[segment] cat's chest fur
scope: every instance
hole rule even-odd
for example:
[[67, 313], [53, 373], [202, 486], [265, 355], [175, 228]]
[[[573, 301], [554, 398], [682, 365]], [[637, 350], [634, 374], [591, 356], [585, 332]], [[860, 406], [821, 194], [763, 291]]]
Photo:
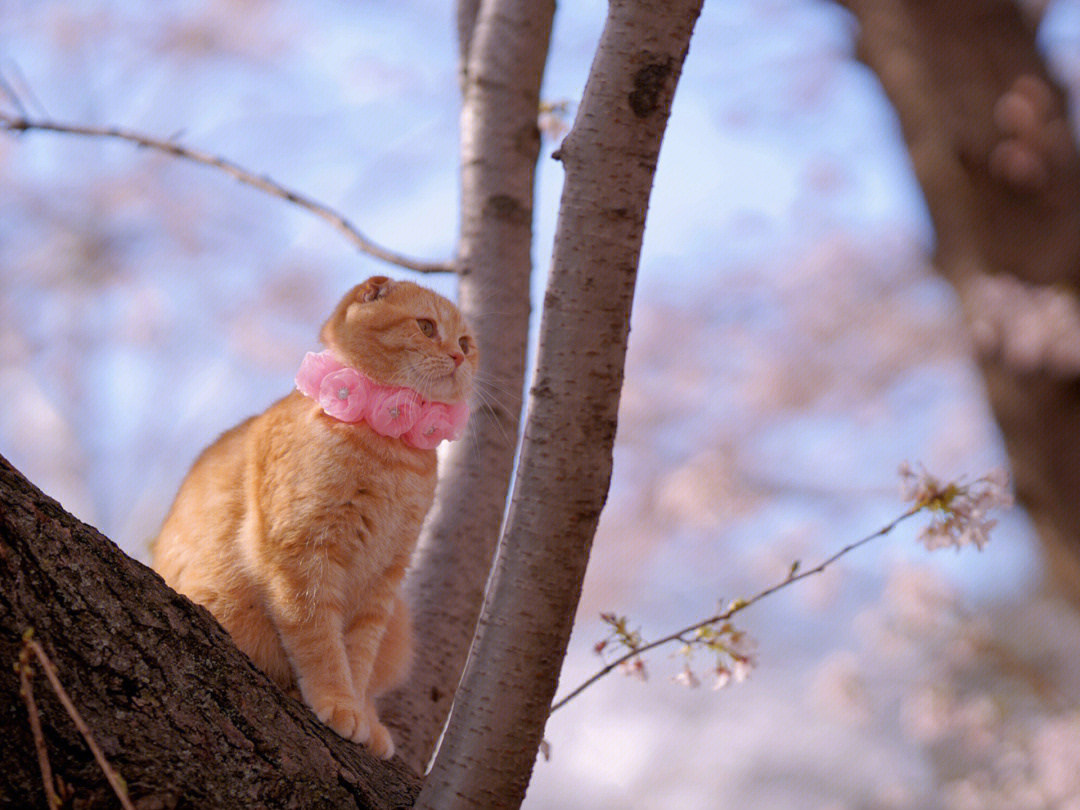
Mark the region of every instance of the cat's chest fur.
[[420, 451], [373, 433], [366, 426], [339, 423], [322, 414], [311, 401], [295, 393], [278, 403], [253, 426], [248, 449], [248, 510], [242, 535], [245, 554], [257, 572], [260, 562], [272, 557], [277, 562], [291, 561], [293, 569], [310, 572], [311, 579], [334, 590], [342, 601], [350, 604], [376, 579], [389, 575], [398, 579], [408, 562], [425, 515], [433, 501], [437, 466], [434, 451]]

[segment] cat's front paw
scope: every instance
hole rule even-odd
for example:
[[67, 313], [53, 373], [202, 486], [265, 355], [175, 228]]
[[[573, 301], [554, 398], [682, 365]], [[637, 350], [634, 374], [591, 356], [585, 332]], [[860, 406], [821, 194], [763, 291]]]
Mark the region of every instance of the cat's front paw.
[[343, 737], [357, 743], [367, 743], [371, 735], [371, 729], [366, 713], [363, 708], [353, 703], [337, 702], [312, 707], [319, 720]]
[[386, 727], [377, 720], [372, 720], [370, 723], [370, 737], [366, 744], [367, 747], [372, 754], [381, 759], [389, 759], [393, 756], [395, 749], [391, 736]]

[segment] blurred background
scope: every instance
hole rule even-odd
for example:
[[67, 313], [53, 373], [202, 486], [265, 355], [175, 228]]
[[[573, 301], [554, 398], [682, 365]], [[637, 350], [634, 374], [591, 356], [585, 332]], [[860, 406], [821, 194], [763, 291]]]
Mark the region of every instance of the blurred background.
[[[658, 170], [642, 257], [611, 495], [602, 519], [561, 692], [601, 665], [592, 646], [606, 635], [599, 612], [625, 613], [648, 640], [711, 613], [718, 601], [747, 596], [880, 527], [903, 510], [895, 469], [906, 458], [944, 476], [976, 476], [1007, 461], [952, 288], [928, 266], [935, 235], [893, 111], [873, 73], [855, 59], [856, 23], [850, 14], [824, 0], [731, 0], [705, 3], [678, 91]], [[740, 625], [756, 639], [758, 665], [748, 681], [710, 692], [707, 659], [697, 661], [704, 688], [689, 690], [671, 681], [682, 665], [660, 650], [649, 658], [647, 683], [613, 674], [558, 712], [548, 725], [552, 760], [537, 764], [525, 807], [539, 808], [1080, 808], [1080, 624], [1074, 609], [1044, 586], [1046, 566], [1029, 519], [1019, 507], [1005, 515], [984, 552], [927, 554], [908, 526], [742, 614]], [[360, 255], [325, 223], [213, 171], [124, 144], [30, 132], [0, 137], [0, 453], [71, 511], [142, 561], [189, 463], [219, 433], [288, 392], [297, 366], [341, 292], [375, 272], [409, 276]], [[214, 152], [335, 207], [381, 244], [434, 261], [452, 256], [458, 227], [456, 41], [450, 0], [66, 2], [6, 0], [0, 13], [0, 74], [33, 116], [135, 129]], [[543, 98], [575, 107], [599, 36], [607, 4], [592, 0], [558, 8]], [[1055, 77], [1075, 100], [1080, 89], [1080, 1], [1040, 3], [1039, 45]], [[542, 156], [536, 209], [535, 300], [541, 301], [561, 187], [562, 166]], [[452, 297], [452, 278], [421, 278]], [[557, 146], [557, 128], [548, 126], [543, 156]]]

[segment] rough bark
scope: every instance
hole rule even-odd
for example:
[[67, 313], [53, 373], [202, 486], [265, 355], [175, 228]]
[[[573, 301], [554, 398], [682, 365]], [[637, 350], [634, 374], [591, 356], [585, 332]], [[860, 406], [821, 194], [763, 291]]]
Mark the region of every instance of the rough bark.
[[613, 1], [575, 123], [559, 152], [566, 172], [552, 267], [544, 306], [538, 362], [512, 502], [478, 632], [442, 743], [417, 805], [424, 808], [515, 807], [524, 797], [567, 644], [594, 531], [607, 494], [632, 299], [649, 196], [670, 106], [702, 1], [648, 2]]
[[[110, 540], [64, 511], [0, 457], [0, 729], [0, 808], [43, 808], [47, 806], [30, 726], [14, 669], [24, 631], [30, 628], [56, 666], [60, 679], [108, 760], [126, 782], [130, 797], [138, 808], [394, 808], [410, 806], [418, 788], [417, 779], [399, 763], [380, 762], [323, 726], [304, 706], [282, 694], [235, 646], [209, 613], [169, 589], [154, 572], [123, 554]], [[113, 808], [118, 804], [102, 773], [39, 669], [33, 687], [52, 770], [73, 790], [72, 807]]]
[[1033, 518], [1048, 559], [1047, 570], [1075, 601], [1080, 601], [1080, 360], [1080, 160], [1066, 120], [1064, 98], [1039, 55], [1032, 26], [1015, 3], [1004, 0], [872, 0], [844, 0], [860, 23], [859, 56], [874, 70], [895, 107], [936, 229], [936, 267], [955, 286], [972, 329], [989, 398], [1009, 454], [1019, 499]]
[[538, 125], [539, 94], [554, 12], [554, 0], [489, 0], [478, 7], [467, 0], [459, 9], [463, 53], [467, 49], [463, 74], [462, 151], [462, 222], [457, 264], [460, 276], [459, 305], [475, 330], [481, 356], [479, 401], [464, 439], [453, 444], [444, 460], [442, 482], [407, 587], [416, 627], [418, 660], [408, 684], [385, 701], [384, 720], [396, 733], [399, 755], [418, 772], [424, 771], [447, 717], [475, 629], [504, 513], [518, 436], [529, 321], [534, 179], [540, 144]]

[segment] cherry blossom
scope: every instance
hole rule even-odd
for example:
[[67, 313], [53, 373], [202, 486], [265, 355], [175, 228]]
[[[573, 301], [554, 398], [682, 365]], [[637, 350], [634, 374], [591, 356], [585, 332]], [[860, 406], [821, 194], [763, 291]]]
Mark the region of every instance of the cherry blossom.
[[989, 540], [989, 532], [998, 522], [985, 516], [990, 508], [1012, 506], [1013, 500], [1008, 490], [1008, 472], [998, 467], [968, 485], [958, 482], [943, 483], [920, 467], [916, 472], [905, 462], [899, 468], [902, 484], [902, 498], [933, 513], [932, 522], [920, 532], [918, 539], [930, 550], [951, 547], [959, 549], [966, 545], [972, 545], [981, 550]]

